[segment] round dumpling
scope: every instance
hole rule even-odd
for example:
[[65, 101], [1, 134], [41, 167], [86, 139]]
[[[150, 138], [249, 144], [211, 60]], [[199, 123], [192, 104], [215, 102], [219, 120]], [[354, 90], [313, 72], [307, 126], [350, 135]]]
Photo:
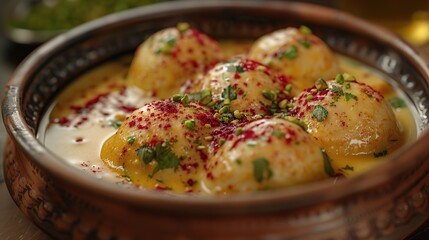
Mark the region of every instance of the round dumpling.
[[329, 155], [333, 154], [341, 156], [345, 156], [365, 154], [375, 154], [386, 153], [391, 148], [400, 140], [400, 126], [390, 106], [381, 94], [367, 85], [354, 80], [354, 77], [348, 74], [338, 74], [335, 80], [326, 82], [321, 79], [317, 81], [315, 86], [304, 91], [293, 101], [294, 107], [290, 113], [305, 122], [308, 126], [308, 132], [315, 137], [318, 141], [326, 150]]
[[193, 81], [198, 74], [202, 74], [211, 66], [222, 59], [222, 52], [218, 43], [206, 35], [193, 28], [190, 28], [187, 24], [183, 23], [174, 28], [168, 28], [158, 32], [153, 35], [140, 45], [134, 57], [129, 70], [128, 77], [130, 83], [139, 87], [144, 90], [152, 92], [154, 96], [161, 98], [167, 98], [176, 93], [185, 91], [188, 87], [193, 85]]
[[329, 159], [324, 153], [312, 136], [305, 132], [300, 126], [280, 118], [273, 118], [269, 119], [261, 119], [246, 124], [241, 128], [236, 129], [234, 138], [228, 140], [223, 144], [209, 161], [205, 168], [204, 176], [202, 178], [202, 188], [206, 191], [215, 194], [219, 194], [233, 192], [245, 192], [284, 187], [316, 181], [327, 178], [328, 176], [324, 168], [331, 169]]
[[183, 104], [169, 100], [150, 102], [127, 117], [116, 133], [103, 144], [101, 152], [101, 159], [109, 166], [129, 178], [135, 185], [139, 185], [149, 188], [170, 189], [177, 192], [192, 191], [198, 173], [208, 158], [206, 146], [209, 142], [204, 137], [210, 135], [211, 128], [219, 125], [218, 121], [212, 117], [213, 113], [205, 107], [196, 103]]
[[290, 27], [285, 29], [278, 30], [272, 33], [263, 36], [256, 41], [251, 48], [248, 54], [249, 58], [268, 65], [289, 77], [296, 88], [301, 91], [306, 88], [311, 87], [318, 78], [323, 78], [328, 79], [335, 76], [340, 70], [333, 54], [323, 41], [316, 36], [312, 34], [309, 28], [303, 26], [299, 29]]
[[228, 105], [232, 111], [236, 110], [250, 115], [261, 114], [269, 114], [273, 104], [276, 108], [280, 102], [288, 96], [280, 93], [286, 93], [285, 88], [288, 83], [287, 78], [274, 74], [269, 67], [258, 62], [240, 57], [229, 61], [217, 64], [214, 68], [207, 72], [202, 81], [202, 89], [211, 91], [213, 101], [221, 101], [224, 105]]

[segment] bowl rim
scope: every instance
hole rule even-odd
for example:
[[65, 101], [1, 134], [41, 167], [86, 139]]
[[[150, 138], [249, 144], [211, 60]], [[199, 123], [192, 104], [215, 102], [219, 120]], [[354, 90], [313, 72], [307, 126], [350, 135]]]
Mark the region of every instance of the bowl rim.
[[144, 206], [172, 211], [185, 211], [190, 208], [199, 210], [203, 212], [213, 212], [221, 209], [220, 213], [230, 214], [245, 208], [247, 212], [257, 211], [270, 205], [272, 210], [279, 208], [293, 208], [318, 203], [329, 200], [345, 198], [374, 187], [383, 183], [407, 170], [413, 169], [415, 163], [407, 159], [422, 159], [426, 149], [425, 139], [429, 139], [429, 132], [427, 128], [418, 136], [414, 143], [404, 146], [391, 155], [389, 159], [390, 164], [383, 163], [357, 176], [345, 179], [334, 184], [330, 180], [267, 192], [261, 192], [246, 194], [234, 194], [220, 197], [165, 194], [157, 192], [140, 190], [136, 191], [117, 186], [106, 181], [101, 181], [60, 160], [37, 139], [36, 135], [26, 123], [20, 107], [24, 93], [23, 84], [31, 78], [35, 71], [35, 67], [48, 60], [50, 54], [55, 52], [66, 44], [79, 41], [83, 35], [95, 35], [98, 29], [120, 21], [143, 21], [142, 18], [150, 19], [160, 14], [165, 15], [199, 11], [223, 8], [254, 10], [262, 8], [271, 11], [279, 11], [287, 13], [293, 11], [297, 14], [307, 14], [311, 12], [328, 22], [336, 21], [338, 28], [345, 28], [353, 27], [360, 33], [372, 36], [375, 40], [384, 42], [403, 54], [425, 78], [429, 83], [429, 67], [423, 59], [423, 55], [399, 37], [383, 28], [338, 10], [306, 3], [271, 1], [229, 1], [225, 0], [209, 1], [192, 1], [166, 2], [137, 8], [113, 14], [79, 26], [54, 38], [37, 49], [26, 58], [17, 68], [8, 82], [4, 91], [2, 104], [3, 120], [10, 138], [23, 152], [27, 157], [32, 159], [36, 164], [56, 179], [85, 193], [109, 199], [118, 202], [126, 202], [134, 206]]

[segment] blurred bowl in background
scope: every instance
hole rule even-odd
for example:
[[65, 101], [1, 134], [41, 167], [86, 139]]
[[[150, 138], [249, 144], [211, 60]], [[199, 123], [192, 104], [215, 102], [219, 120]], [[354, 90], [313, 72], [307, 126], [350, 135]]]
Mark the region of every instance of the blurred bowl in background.
[[121, 0], [119, 1], [113, 0], [18, 0], [16, 1], [10, 1], [5, 3], [6, 10], [3, 9], [5, 15], [3, 18], [3, 28], [6, 36], [11, 40], [17, 43], [24, 44], [40, 44], [76, 26], [109, 14], [144, 5], [151, 4], [163, 1], [164, 0]]

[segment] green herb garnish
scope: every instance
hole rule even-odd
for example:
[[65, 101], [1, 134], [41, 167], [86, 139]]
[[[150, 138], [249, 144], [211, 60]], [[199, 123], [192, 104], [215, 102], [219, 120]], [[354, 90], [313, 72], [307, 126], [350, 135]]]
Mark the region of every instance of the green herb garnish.
[[221, 96], [224, 99], [228, 99], [232, 101], [233, 100], [237, 99], [237, 89], [238, 88], [229, 86], [226, 88], [224, 88], [222, 93]]
[[324, 163], [324, 169], [327, 175], [331, 177], [333, 177], [335, 174], [331, 164], [331, 160], [327, 154], [325, 150], [326, 149], [321, 149], [322, 154]]
[[396, 97], [394, 98], [388, 99], [388, 101], [393, 108], [397, 109], [401, 108], [405, 108], [406, 106], [406, 104], [404, 100], [398, 97]]
[[325, 120], [327, 116], [328, 112], [323, 106], [319, 105], [315, 105], [313, 110], [312, 113], [312, 117], [315, 118], [320, 122]]
[[256, 180], [256, 181], [260, 183], [261, 182], [265, 179], [267, 180], [271, 178], [273, 175], [273, 173], [269, 165], [269, 163], [267, 159], [265, 158], [257, 158], [252, 161], [253, 167], [253, 173]]
[[340, 95], [344, 95], [343, 89], [341, 87], [334, 85], [333, 84], [329, 90], [334, 93]]
[[303, 46], [308, 49], [309, 48], [311, 47], [311, 42], [307, 40], [300, 40], [299, 43]]
[[286, 49], [279, 57], [281, 60], [283, 57], [287, 57], [286, 58], [291, 60], [296, 58], [298, 55], [298, 48], [294, 45], [292, 45], [292, 46]]
[[113, 128], [117, 129], [121, 126], [123, 122], [118, 120], [111, 120], [110, 124]]
[[244, 68], [242, 66], [238, 65], [230, 65], [228, 66], [227, 67], [227, 72], [237, 73], [241, 73], [245, 72]]
[[350, 101], [348, 100], [353, 99], [357, 101], [358, 100], [357, 96], [354, 95], [350, 93], [346, 92], [345, 95], [345, 97], [346, 101]]
[[127, 138], [127, 142], [131, 145], [135, 142], [135, 136], [130, 136]]
[[146, 164], [148, 164], [153, 161], [156, 161], [157, 164], [153, 171], [150, 175], [151, 177], [159, 171], [164, 169], [175, 168], [179, 165], [180, 161], [178, 156], [172, 152], [171, 145], [167, 142], [162, 143], [158, 143], [155, 148], [145, 144], [140, 147], [136, 150], [138, 158]]
[[273, 130], [271, 133], [272, 136], [283, 137], [285, 136], [285, 133], [277, 130]]

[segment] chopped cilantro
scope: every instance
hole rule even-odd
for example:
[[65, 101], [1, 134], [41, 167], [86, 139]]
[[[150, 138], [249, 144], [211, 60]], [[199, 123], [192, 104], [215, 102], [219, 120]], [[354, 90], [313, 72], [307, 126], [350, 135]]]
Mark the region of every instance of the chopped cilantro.
[[281, 54], [280, 53], [279, 59], [282, 59], [283, 57], [287, 57], [286, 58], [291, 60], [296, 58], [298, 54], [298, 48], [294, 45], [292, 45], [292, 46], [288, 48]]
[[127, 142], [131, 145], [135, 142], [135, 136], [130, 136], [127, 138]]
[[253, 173], [256, 180], [256, 181], [260, 183], [261, 182], [265, 179], [269, 179], [272, 177], [273, 173], [269, 165], [269, 163], [267, 159], [265, 158], [257, 158], [252, 161], [253, 167]]
[[340, 95], [344, 95], [343, 89], [341, 87], [334, 85], [332, 85], [332, 86], [329, 90], [334, 93]]
[[358, 99], [356, 95], [354, 95], [351, 93], [346, 92], [345, 95], [345, 97], [346, 101], [350, 101], [348, 100], [353, 99], [357, 101]]
[[176, 38], [172, 37], [166, 39], [164, 39], [161, 44], [161, 45], [156, 51], [157, 54], [163, 53], [161, 54], [166, 54], [170, 53], [173, 47], [175, 46], [176, 42]]
[[242, 165], [242, 160], [241, 159], [237, 159], [236, 162], [238, 165]]
[[237, 99], [237, 88], [235, 87], [228, 86], [228, 87], [223, 89], [223, 91], [221, 95], [222, 98], [225, 99], [233, 100]]
[[350, 89], [351, 88], [351, 84], [350, 83], [346, 83], [345, 86], [346, 89]]
[[300, 40], [299, 43], [303, 46], [308, 49], [309, 48], [311, 47], [311, 42], [307, 40]]
[[242, 66], [238, 65], [232, 65], [234, 64], [227, 66], [227, 72], [237, 73], [241, 73], [245, 72], [244, 68]]
[[285, 136], [285, 133], [282, 132], [277, 130], [273, 130], [271, 133], [272, 136], [283, 137]]
[[388, 101], [393, 108], [397, 109], [406, 107], [406, 104], [404, 100], [398, 97], [396, 97], [394, 98], [388, 99]]
[[144, 162], [146, 164], [150, 163], [156, 156], [156, 155], [153, 148], [152, 147], [145, 144], [141, 146], [136, 150], [138, 158]]
[[385, 150], [378, 152], [376, 152], [372, 155], [376, 158], [382, 157], [387, 155], [388, 151], [386, 149]]
[[331, 164], [331, 160], [327, 154], [325, 150], [326, 149], [321, 149], [321, 150], [323, 157], [324, 165], [324, 169], [327, 175], [331, 177], [335, 176], [333, 175], [335, 174]]
[[312, 113], [312, 117], [316, 118], [318, 122], [324, 121], [326, 119], [328, 112], [323, 106], [319, 105], [315, 105], [313, 110]]
[[168, 142], [159, 143], [154, 147], [147, 145], [143, 145], [136, 150], [138, 156], [146, 165], [155, 160], [157, 164], [150, 176], [152, 176], [161, 170], [171, 168], [176, 168], [179, 164], [179, 157], [173, 153], [171, 147]]
[[121, 121], [116, 120], [112, 120], [110, 124], [113, 128], [117, 129], [121, 126], [123, 122]]

